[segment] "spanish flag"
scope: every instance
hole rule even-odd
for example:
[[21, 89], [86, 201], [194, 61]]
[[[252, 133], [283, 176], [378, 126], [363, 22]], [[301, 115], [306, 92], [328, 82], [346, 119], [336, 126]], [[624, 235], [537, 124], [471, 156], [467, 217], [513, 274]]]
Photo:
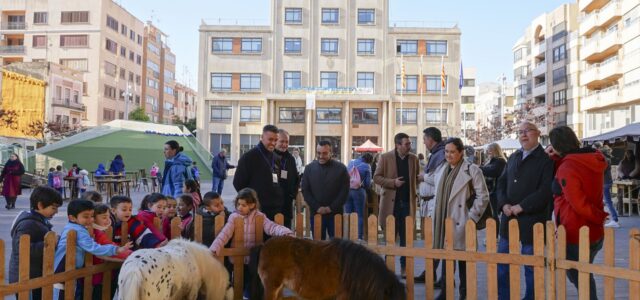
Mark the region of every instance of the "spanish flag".
[[441, 86], [442, 90], [445, 90], [446, 86], [446, 77], [444, 65], [444, 62], [442, 62], [441, 80]]
[[401, 85], [403, 90], [406, 90], [406, 79], [405, 66], [404, 62], [402, 62], [401, 69]]

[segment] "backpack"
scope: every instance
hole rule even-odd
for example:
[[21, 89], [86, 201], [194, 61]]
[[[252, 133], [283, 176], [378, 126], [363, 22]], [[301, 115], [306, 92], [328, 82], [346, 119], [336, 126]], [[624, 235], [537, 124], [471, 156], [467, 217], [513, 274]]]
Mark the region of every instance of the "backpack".
[[53, 187], [54, 189], [58, 189], [62, 187], [62, 184], [59, 176], [55, 175], [54, 175], [52, 179]]
[[362, 180], [356, 165], [354, 164], [350, 170], [349, 169], [350, 183], [350, 189], [358, 189], [362, 187]]

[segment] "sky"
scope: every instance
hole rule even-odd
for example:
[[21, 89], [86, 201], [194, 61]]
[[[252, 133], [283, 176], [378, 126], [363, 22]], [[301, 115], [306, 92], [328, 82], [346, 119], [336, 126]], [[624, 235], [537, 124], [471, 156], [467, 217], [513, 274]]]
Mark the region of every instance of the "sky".
[[[507, 77], [508, 82], [512, 80], [513, 46], [534, 18], [570, 1], [564, 0], [463, 0], [432, 1], [422, 0], [390, 0], [389, 9], [391, 25], [395, 21], [423, 21], [429, 24], [442, 24], [457, 23], [462, 32], [461, 41], [462, 60], [464, 67], [475, 67], [477, 71], [477, 80], [481, 82], [496, 81], [503, 72]], [[168, 44], [177, 57], [176, 68], [176, 76], [179, 81], [197, 89], [198, 56], [199, 39], [198, 29], [203, 19], [209, 24], [216, 24], [221, 21], [226, 24], [270, 24], [270, 0], [113, 0], [119, 3], [138, 18], [144, 21], [150, 20], [168, 35]]]

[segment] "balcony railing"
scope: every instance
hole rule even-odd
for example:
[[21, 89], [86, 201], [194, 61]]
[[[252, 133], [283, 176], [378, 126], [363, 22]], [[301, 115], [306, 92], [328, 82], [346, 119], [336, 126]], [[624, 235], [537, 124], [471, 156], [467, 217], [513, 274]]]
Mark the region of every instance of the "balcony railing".
[[12, 45], [10, 46], [0, 46], [0, 54], [24, 54], [25, 52], [25, 46], [23, 45]]
[[10, 23], [2, 24], [1, 30], [22, 30], [26, 29], [26, 23], [24, 22], [8, 22]]
[[52, 101], [52, 105], [57, 106], [62, 106], [68, 108], [80, 110], [83, 110], [84, 105], [82, 103], [78, 102], [71, 101], [71, 99], [69, 98], [53, 98]]

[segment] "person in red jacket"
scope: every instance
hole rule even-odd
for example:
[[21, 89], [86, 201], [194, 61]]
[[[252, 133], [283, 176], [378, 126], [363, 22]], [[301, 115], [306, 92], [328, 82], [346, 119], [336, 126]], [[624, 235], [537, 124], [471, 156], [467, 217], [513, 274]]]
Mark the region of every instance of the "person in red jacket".
[[[602, 153], [590, 147], [582, 148], [580, 143], [572, 129], [566, 126], [560, 126], [553, 129], [549, 134], [551, 145], [547, 147], [546, 151], [555, 162], [556, 173], [552, 186], [554, 197], [554, 211], [556, 223], [565, 227], [567, 239], [566, 259], [577, 261], [579, 257], [579, 232], [581, 227], [585, 226], [589, 227], [590, 258], [589, 263], [593, 262], [594, 258], [603, 245], [604, 227], [604, 222], [607, 215], [604, 210], [603, 200], [603, 172], [607, 167], [607, 163]], [[574, 269], [567, 270], [567, 276], [578, 290], [578, 272]], [[590, 274], [590, 299], [597, 299], [596, 288], [594, 278]]]

